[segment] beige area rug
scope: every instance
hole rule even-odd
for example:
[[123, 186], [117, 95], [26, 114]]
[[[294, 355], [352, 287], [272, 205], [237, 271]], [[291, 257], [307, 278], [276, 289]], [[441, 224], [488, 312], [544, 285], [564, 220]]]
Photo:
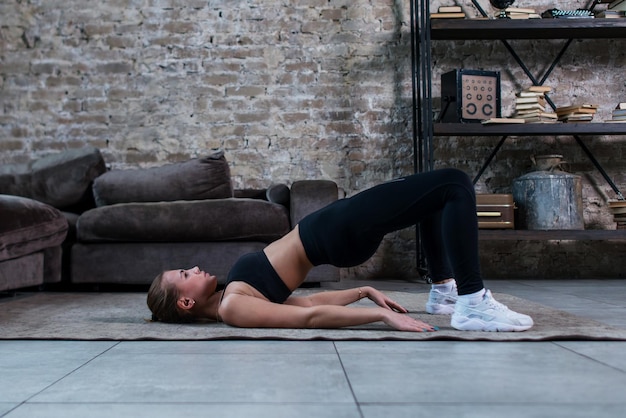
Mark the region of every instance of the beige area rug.
[[[496, 299], [507, 305], [512, 309], [529, 314], [534, 318], [535, 325], [530, 331], [514, 333], [473, 332], [455, 331], [449, 324], [449, 317], [428, 315], [424, 310], [427, 293], [385, 292], [409, 310], [411, 315], [440, 328], [438, 332], [424, 333], [411, 333], [395, 331], [382, 323], [334, 330], [312, 329], [242, 329], [212, 322], [193, 324], [175, 324], [153, 323], [149, 321], [150, 315], [143, 293], [67, 293], [43, 292], [21, 294], [0, 299], [0, 339], [102, 340], [126, 341], [147, 340], [209, 340], [242, 339], [309, 340], [453, 340], [476, 341], [539, 341], [562, 340], [626, 340], [626, 330], [612, 327], [505, 294], [495, 294]], [[358, 305], [365, 306], [373, 305], [370, 301], [361, 301]], [[302, 294], [311, 290], [298, 290]]]

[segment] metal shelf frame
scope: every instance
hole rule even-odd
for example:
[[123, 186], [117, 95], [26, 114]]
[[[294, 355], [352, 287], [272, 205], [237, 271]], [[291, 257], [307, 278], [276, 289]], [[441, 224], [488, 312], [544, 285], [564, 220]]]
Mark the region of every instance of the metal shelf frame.
[[[430, 19], [430, 0], [410, 0], [413, 103], [413, 126], [414, 172], [432, 171], [434, 167], [433, 139], [437, 136], [501, 136], [474, 179], [474, 185], [486, 169], [509, 136], [565, 135], [574, 137], [577, 143], [620, 200], [626, 200], [621, 192], [580, 137], [586, 135], [626, 135], [626, 124], [600, 123], [498, 125], [490, 126], [479, 124], [435, 123], [433, 117], [431, 40], [489, 40], [500, 41], [534, 85], [543, 85], [557, 66], [574, 39], [587, 39], [626, 38], [626, 19], [599, 19], [591, 18], [569, 19], [529, 19], [525, 20], [489, 19], [476, 0], [471, 0], [484, 19]], [[564, 44], [544, 73], [538, 76], [534, 75], [509, 43], [509, 39], [564, 39]], [[557, 238], [551, 238], [550, 232], [542, 234], [512, 233], [508, 232], [509, 239], [528, 239], [539, 236], [543, 239], [559, 239], [563, 234], [552, 234]], [[418, 268], [424, 264], [419, 231], [417, 238], [418, 256]], [[493, 238], [498, 236], [498, 232], [481, 232], [481, 236]], [[570, 234], [588, 240], [588, 234]], [[546, 100], [552, 108], [557, 108], [547, 95]], [[594, 235], [606, 239], [606, 233]], [[597, 0], [592, 0], [591, 9], [597, 4]]]

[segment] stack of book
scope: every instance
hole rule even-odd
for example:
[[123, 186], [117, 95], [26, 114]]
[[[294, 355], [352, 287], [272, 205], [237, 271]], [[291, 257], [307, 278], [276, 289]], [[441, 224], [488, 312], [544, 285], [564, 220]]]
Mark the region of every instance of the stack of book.
[[454, 18], [458, 19], [459, 18], [463, 18], [467, 17], [460, 6], [440, 6], [437, 13], [431, 13], [430, 17], [431, 19]]
[[620, 102], [612, 112], [612, 119], [610, 120], [604, 121], [606, 122], [621, 123], [626, 123], [626, 102], [622, 102], [621, 104]]
[[542, 17], [533, 9], [529, 8], [523, 8], [509, 7], [497, 13], [496, 17], [500, 18], [511, 19], [538, 19]]
[[607, 9], [601, 12], [596, 14], [596, 17], [607, 18], [622, 18], [626, 17], [626, 0], [614, 0], [609, 4]]
[[609, 207], [613, 215], [616, 226], [618, 230], [626, 229], [626, 201], [620, 200], [618, 201], [613, 201], [609, 202]]
[[571, 123], [590, 122], [597, 111], [598, 105], [592, 104], [584, 104], [580, 105], [575, 105], [563, 107], [557, 107], [556, 112], [559, 120], [564, 122]]
[[546, 109], [546, 103], [545, 94], [551, 91], [551, 87], [547, 86], [532, 86], [518, 93], [515, 100], [515, 112], [513, 117], [517, 118], [524, 119], [526, 123], [555, 123], [559, 121], [556, 114]]

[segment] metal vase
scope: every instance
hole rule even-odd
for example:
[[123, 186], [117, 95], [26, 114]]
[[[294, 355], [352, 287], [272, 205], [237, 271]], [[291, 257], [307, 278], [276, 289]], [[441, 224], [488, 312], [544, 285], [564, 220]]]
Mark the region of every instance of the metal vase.
[[533, 171], [513, 180], [513, 196], [518, 209], [517, 225], [522, 229], [537, 230], [584, 230], [583, 206], [582, 201], [582, 182], [580, 176], [562, 171], [558, 169]]

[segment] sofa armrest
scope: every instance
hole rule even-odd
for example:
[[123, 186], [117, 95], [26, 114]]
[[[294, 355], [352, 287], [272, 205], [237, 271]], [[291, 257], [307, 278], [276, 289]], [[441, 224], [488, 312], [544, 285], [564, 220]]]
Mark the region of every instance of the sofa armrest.
[[327, 180], [304, 180], [294, 182], [291, 187], [290, 200], [290, 219], [293, 228], [303, 218], [307, 215], [330, 204], [338, 199], [338, 188], [335, 182]]
[[264, 200], [282, 205], [288, 210], [290, 207], [290, 190], [288, 186], [280, 183], [270, 185], [267, 189], [234, 189], [234, 198], [247, 198]]

